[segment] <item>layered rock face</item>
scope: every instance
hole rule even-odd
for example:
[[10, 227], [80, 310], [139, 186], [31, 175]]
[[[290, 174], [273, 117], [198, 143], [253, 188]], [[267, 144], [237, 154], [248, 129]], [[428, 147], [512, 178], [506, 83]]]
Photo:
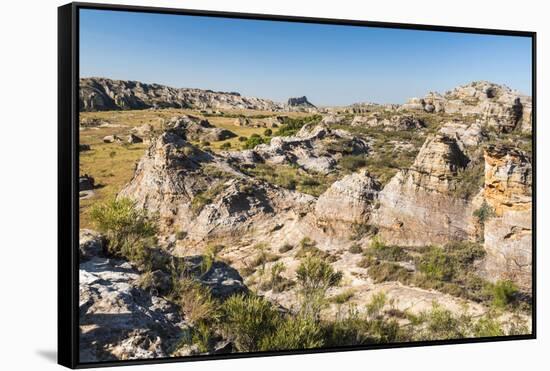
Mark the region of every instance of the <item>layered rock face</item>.
[[508, 133], [520, 127], [526, 132], [530, 132], [531, 122], [531, 97], [523, 95], [505, 86], [483, 81], [477, 81], [466, 85], [460, 86], [442, 95], [433, 92], [422, 98], [413, 98], [399, 108], [403, 110], [419, 110], [429, 112], [444, 112], [450, 114], [476, 115], [489, 125], [494, 127], [503, 132]]
[[484, 230], [485, 246], [487, 253], [484, 266], [487, 275], [491, 280], [504, 279], [512, 279], [524, 289], [530, 289], [531, 285], [532, 255], [532, 172], [531, 161], [527, 155], [521, 151], [503, 146], [490, 146], [485, 153], [485, 179], [484, 196], [487, 203], [494, 211], [495, 215], [486, 221]]
[[182, 108], [211, 109], [232, 109], [281, 110], [284, 106], [269, 100], [243, 97], [233, 92], [216, 92], [209, 90], [182, 88], [174, 88], [157, 84], [146, 84], [134, 81], [113, 80], [104, 78], [81, 78], [80, 83], [80, 111], [89, 111], [118, 110], [156, 108]]
[[448, 122], [442, 126], [439, 132], [450, 136], [454, 136], [458, 141], [458, 143], [466, 147], [471, 146], [477, 146], [483, 141], [487, 139], [487, 135], [484, 131], [482, 127], [479, 123], [468, 124], [461, 122]]
[[318, 199], [316, 204], [315, 213], [319, 219], [327, 221], [339, 221], [349, 223], [367, 223], [381, 187], [379, 183], [365, 170], [363, 170], [346, 176], [340, 180], [333, 183]]
[[428, 138], [420, 150], [411, 168], [400, 170], [383, 189], [378, 196], [380, 205], [374, 216], [375, 223], [379, 226], [381, 237], [390, 243], [409, 246], [435, 244], [443, 244], [450, 241], [468, 239], [474, 233], [472, 223], [472, 205], [468, 201], [454, 197], [450, 193], [455, 186], [455, 177], [458, 171], [466, 167], [469, 161], [468, 157], [463, 153], [455, 138], [444, 134], [439, 134]]

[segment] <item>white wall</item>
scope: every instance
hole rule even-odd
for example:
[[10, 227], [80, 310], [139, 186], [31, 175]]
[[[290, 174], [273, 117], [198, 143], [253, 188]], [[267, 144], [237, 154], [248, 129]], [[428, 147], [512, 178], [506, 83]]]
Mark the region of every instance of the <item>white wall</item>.
[[[0, 165], [0, 275], [1, 294], [0, 315], [0, 367], [5, 370], [46, 370], [55, 368], [56, 330], [56, 59], [57, 6], [64, 3], [57, 0], [38, 0], [24, 1], [11, 0], [2, 3], [0, 26], [0, 72]], [[531, 341], [459, 345], [250, 359], [153, 366], [158, 370], [216, 370], [222, 368], [258, 371], [301, 369], [331, 370], [352, 369], [461, 370], [476, 369], [497, 370], [542, 369], [550, 348], [548, 310], [549, 265], [546, 241], [550, 240], [548, 224], [550, 220], [549, 192], [543, 192], [550, 186], [545, 164], [550, 163], [549, 129], [545, 122], [548, 111], [545, 93], [550, 85], [549, 76], [545, 68], [549, 64], [550, 30], [545, 2], [538, 0], [463, 0], [450, 2], [438, 0], [397, 1], [393, 0], [373, 1], [341, 0], [328, 2], [288, 0], [195, 0], [191, 1], [142, 0], [119, 2], [127, 4], [205, 9], [245, 12], [444, 25], [529, 30], [538, 32], [538, 190], [538, 254], [538, 286], [539, 340]]]

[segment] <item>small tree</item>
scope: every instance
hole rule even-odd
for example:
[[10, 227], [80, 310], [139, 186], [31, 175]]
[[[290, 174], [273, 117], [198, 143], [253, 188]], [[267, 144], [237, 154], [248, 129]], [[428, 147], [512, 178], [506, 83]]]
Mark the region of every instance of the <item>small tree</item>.
[[335, 271], [330, 264], [318, 257], [312, 256], [307, 256], [301, 263], [296, 272], [298, 284], [300, 285], [300, 292], [302, 296], [302, 311], [304, 316], [319, 320], [320, 312], [326, 301], [326, 294], [328, 289], [338, 285], [342, 278], [342, 272]]

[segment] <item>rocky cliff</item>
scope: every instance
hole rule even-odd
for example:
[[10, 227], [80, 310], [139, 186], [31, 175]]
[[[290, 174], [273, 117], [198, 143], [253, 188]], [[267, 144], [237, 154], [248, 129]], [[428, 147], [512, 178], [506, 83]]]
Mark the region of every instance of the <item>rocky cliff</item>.
[[485, 222], [484, 235], [487, 254], [484, 267], [487, 275], [491, 280], [504, 279], [512, 279], [524, 289], [529, 289], [531, 285], [532, 253], [532, 170], [530, 158], [523, 152], [513, 148], [502, 146], [491, 146], [485, 152], [485, 175], [484, 198], [494, 213]]
[[453, 240], [462, 240], [470, 238], [473, 232], [473, 228], [471, 224], [472, 204], [467, 200], [455, 197], [451, 193], [456, 187], [457, 172], [466, 168], [470, 160], [462, 150], [454, 137], [442, 133], [428, 138], [420, 150], [411, 168], [400, 170], [383, 189], [379, 195], [379, 206], [374, 219], [380, 230], [381, 237], [386, 241], [400, 245], [418, 245], [443, 244]]
[[185, 88], [174, 88], [157, 84], [147, 84], [135, 81], [111, 80], [113, 79], [91, 77], [80, 79], [80, 101], [79, 106], [81, 111], [125, 110], [132, 109], [163, 108], [225, 109], [246, 109], [275, 111], [283, 109], [283, 105], [264, 99], [249, 97], [244, 97], [237, 93], [231, 92], [216, 92], [208, 90]]

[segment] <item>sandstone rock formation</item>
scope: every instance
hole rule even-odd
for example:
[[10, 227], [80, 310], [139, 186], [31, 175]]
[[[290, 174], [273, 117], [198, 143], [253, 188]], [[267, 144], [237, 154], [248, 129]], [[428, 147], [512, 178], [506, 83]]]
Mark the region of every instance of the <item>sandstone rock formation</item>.
[[361, 171], [351, 174], [332, 184], [317, 200], [315, 211], [317, 217], [323, 220], [329, 220], [340, 221], [350, 223], [367, 223], [373, 209], [373, 205], [378, 196], [381, 186], [365, 169]]
[[216, 92], [209, 90], [192, 89], [184, 88], [179, 89], [157, 84], [147, 84], [135, 81], [114, 80], [103, 78], [81, 78], [80, 83], [80, 111], [122, 110], [133, 109], [160, 108], [232, 109], [281, 110], [284, 106], [265, 99], [243, 97], [239, 94], [234, 92]]
[[375, 221], [379, 228], [381, 237], [389, 243], [410, 246], [436, 244], [442, 244], [456, 240], [465, 240], [470, 238], [473, 232], [472, 205], [469, 201], [456, 197], [450, 193], [454, 188], [458, 171], [465, 168], [469, 161], [468, 157], [462, 152], [455, 139], [443, 134], [439, 134], [428, 138], [420, 150], [411, 168], [400, 170], [390, 181], [379, 194], [380, 207], [375, 214]]
[[322, 173], [327, 173], [334, 169], [337, 163], [337, 159], [341, 157], [345, 152], [349, 154], [367, 154], [369, 150], [368, 143], [364, 140], [354, 136], [343, 130], [334, 130], [323, 124], [315, 125], [310, 124], [302, 127], [298, 133], [294, 136], [286, 137], [276, 137], [272, 138], [269, 144], [265, 144], [259, 145], [254, 148], [254, 152], [260, 156], [264, 161], [276, 164], [286, 163], [293, 164], [297, 164], [307, 170], [316, 171]]
[[190, 141], [219, 141], [235, 137], [237, 135], [226, 129], [219, 128], [212, 125], [206, 120], [200, 119], [196, 117], [187, 115], [174, 117], [167, 123], [167, 127], [174, 129], [183, 133], [185, 138]]
[[512, 279], [524, 289], [529, 289], [531, 285], [532, 253], [532, 174], [531, 159], [523, 152], [506, 146], [490, 146], [485, 153], [485, 179], [484, 196], [487, 203], [494, 211], [495, 215], [486, 221], [484, 230], [485, 246], [487, 253], [484, 266], [488, 278], [493, 280], [502, 279]]
[[405, 130], [420, 129], [426, 126], [425, 122], [413, 115], [394, 115], [389, 118], [379, 117], [381, 116], [377, 113], [365, 116], [355, 116], [351, 122], [351, 126], [381, 127], [385, 130]]
[[444, 124], [441, 128], [439, 132], [451, 136], [455, 136], [459, 143], [465, 146], [476, 146], [488, 138], [487, 135], [479, 123], [468, 124], [463, 122], [457, 121], [459, 122], [448, 122]]
[[530, 131], [531, 123], [531, 97], [524, 95], [505, 86], [483, 81], [477, 81], [456, 88], [442, 95], [435, 93], [430, 93], [424, 98], [413, 98], [399, 108], [403, 110], [420, 110], [428, 112], [444, 112], [450, 114], [458, 114], [466, 116], [477, 115], [482, 121], [504, 133], [508, 133], [521, 127], [526, 132]]
[[253, 226], [259, 230], [263, 228], [271, 229], [273, 225], [288, 218], [293, 219], [304, 209], [308, 209], [313, 201], [312, 197], [276, 187], [264, 182], [250, 178], [233, 168], [225, 158], [199, 150], [184, 139], [185, 131], [178, 126], [170, 129], [154, 141], [138, 165], [133, 178], [119, 194], [120, 197], [129, 197], [136, 200], [138, 206], [160, 215], [162, 224], [165, 228], [173, 230], [186, 230], [190, 238], [196, 240], [218, 236], [237, 236]]

